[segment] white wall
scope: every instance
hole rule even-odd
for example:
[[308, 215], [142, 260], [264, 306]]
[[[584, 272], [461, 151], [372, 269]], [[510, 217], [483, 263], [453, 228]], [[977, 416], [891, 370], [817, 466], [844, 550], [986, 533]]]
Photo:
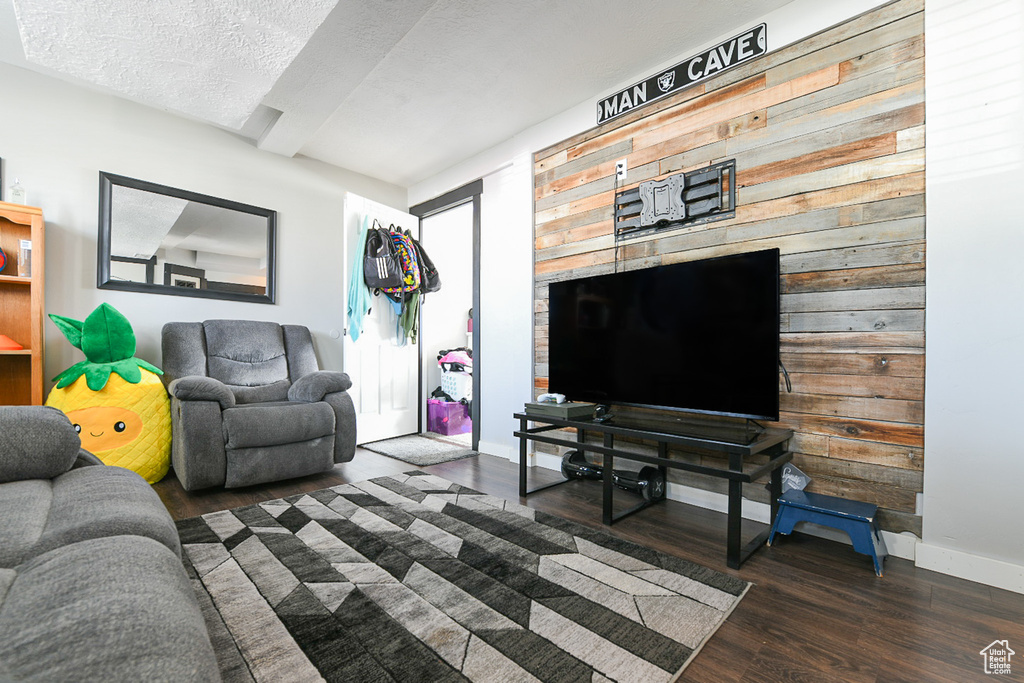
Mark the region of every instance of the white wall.
[[[532, 153], [595, 126], [595, 103], [603, 97], [678, 62], [749, 27], [740, 25], [703, 45], [681, 46], [679, 55], [632, 76], [615, 87], [517, 134], [500, 144], [409, 188], [409, 200], [413, 206], [479, 178], [484, 177], [482, 226], [484, 282], [498, 282], [502, 285], [481, 288], [481, 451], [518, 458], [517, 441], [510, 435], [516, 426], [511, 416], [533, 397], [533, 272], [533, 217]], [[767, 23], [769, 51], [774, 51], [884, 3], [879, 0], [797, 0], [749, 24]], [[489, 276], [488, 266], [500, 267], [500, 277]]]
[[[533, 172], [531, 154], [521, 154], [513, 159], [511, 164], [484, 177], [481, 199], [481, 310], [477, 320], [480, 327], [479, 371], [480, 375], [480, 451], [510, 458], [518, 455], [518, 441], [512, 436], [513, 426], [512, 413], [523, 410], [523, 404], [533, 399], [533, 288], [531, 264], [533, 259], [532, 184]], [[523, 263], [528, 269], [523, 274]]]
[[1024, 223], [1017, 194], [1024, 184], [1024, 5], [1020, 0], [926, 0], [927, 278], [926, 335], [927, 348], [923, 543], [918, 550], [918, 565], [1024, 592], [1024, 460], [1020, 447], [1024, 378], [1024, 318], [1022, 314], [1021, 258], [1024, 253]]
[[[407, 203], [406, 190], [309, 159], [291, 159], [255, 149], [251, 144], [224, 131], [8, 65], [0, 64], [4, 103], [0, 108], [0, 154], [4, 159], [5, 185], [17, 177], [26, 189], [29, 204], [43, 207], [46, 224], [46, 311], [81, 319], [101, 303], [110, 302], [130, 319], [138, 338], [138, 356], [160, 364], [160, 329], [166, 321], [217, 318], [248, 318], [307, 325], [312, 329], [323, 366], [341, 369], [341, 342], [331, 338], [329, 331], [344, 329], [342, 242], [342, 198], [346, 189], [403, 210]], [[96, 287], [98, 174], [101, 170], [276, 210], [278, 214], [277, 306], [101, 290]], [[47, 380], [82, 358], [48, 320], [45, 324], [45, 371]]]

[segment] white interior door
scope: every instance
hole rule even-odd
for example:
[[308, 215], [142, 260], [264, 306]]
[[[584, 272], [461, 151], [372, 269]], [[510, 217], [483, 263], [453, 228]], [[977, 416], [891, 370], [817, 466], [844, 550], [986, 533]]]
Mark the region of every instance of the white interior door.
[[[381, 295], [373, 297], [371, 310], [363, 319], [362, 331], [357, 341], [353, 341], [350, 334], [351, 324], [346, 314], [343, 367], [353, 381], [352, 394], [357, 416], [357, 439], [360, 444], [418, 432], [418, 415], [419, 353], [417, 344], [398, 345], [396, 330], [396, 316], [388, 299]], [[344, 204], [345, 253], [343, 262], [347, 270], [354, 267], [362, 268], [361, 259], [355, 267], [359, 238], [364, 216], [368, 216], [371, 226], [375, 218], [386, 228], [393, 224], [404, 230], [408, 229], [417, 239], [419, 222], [416, 217], [351, 193], [346, 193]], [[343, 305], [347, 309], [349, 275], [346, 271]]]

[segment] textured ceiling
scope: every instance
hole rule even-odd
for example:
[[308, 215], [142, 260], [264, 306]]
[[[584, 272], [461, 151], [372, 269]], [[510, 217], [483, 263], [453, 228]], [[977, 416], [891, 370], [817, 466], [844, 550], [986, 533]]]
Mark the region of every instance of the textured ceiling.
[[105, 0], [101, 3], [78, 0], [13, 0], [26, 60], [155, 106], [181, 112], [227, 127], [240, 129], [335, 5], [337, 0], [306, 0], [292, 3], [269, 0]]
[[726, 33], [746, 27], [791, 0], [733, 0], [727, 3], [678, 0], [308, 0], [286, 3], [273, 0], [107, 0], [103, 3], [74, 0], [13, 0], [24, 56], [3, 42], [17, 32], [8, 0], [0, 0], [0, 60], [96, 87], [235, 131], [262, 149], [290, 156], [301, 154], [403, 186], [413, 185], [558, 113], [586, 101]]

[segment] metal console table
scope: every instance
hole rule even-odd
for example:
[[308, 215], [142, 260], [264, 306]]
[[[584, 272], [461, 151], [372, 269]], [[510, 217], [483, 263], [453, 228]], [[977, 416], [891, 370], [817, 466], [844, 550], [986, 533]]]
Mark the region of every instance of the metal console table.
[[[787, 446], [793, 431], [771, 428], [763, 430], [747, 442], [653, 431], [609, 422], [602, 423], [591, 420], [576, 420], [520, 413], [513, 415], [520, 423], [520, 429], [514, 432], [520, 444], [520, 493], [521, 497], [571, 481], [566, 479], [531, 489], [527, 487], [527, 442], [531, 440], [598, 454], [603, 457], [603, 523], [609, 525], [658, 501], [645, 501], [617, 514], [613, 514], [613, 470], [615, 457], [659, 466], [663, 474], [670, 468], [728, 479], [727, 546], [726, 558], [728, 567], [736, 569], [766, 542], [770, 529], [766, 529], [741, 548], [742, 486], [768, 475], [772, 521], [778, 512], [778, 499], [781, 494], [781, 467], [793, 457]], [[729, 467], [723, 468], [688, 462], [669, 456], [669, 446], [709, 450], [726, 454]], [[616, 436], [657, 442], [657, 456], [627, 451], [615, 446]], [[768, 462], [746, 469], [744, 460], [755, 455], [768, 456]], [[562, 428], [575, 428], [575, 437], [544, 434]], [[602, 435], [602, 444], [586, 443], [588, 431]], [[543, 426], [529, 427], [530, 421]]]

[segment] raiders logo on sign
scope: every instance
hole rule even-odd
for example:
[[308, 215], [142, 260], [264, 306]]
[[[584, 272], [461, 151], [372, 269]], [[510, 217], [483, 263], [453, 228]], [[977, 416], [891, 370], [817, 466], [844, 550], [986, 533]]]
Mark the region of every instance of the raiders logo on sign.
[[620, 116], [638, 107], [649, 103], [708, 78], [736, 65], [764, 54], [767, 50], [766, 25], [761, 24], [716, 46], [691, 57], [659, 75], [651, 77], [600, 101], [597, 106], [597, 123], [601, 124]]
[[661, 92], [666, 93], [671, 90], [675, 80], [675, 70], [667, 72], [658, 77], [658, 86]]

